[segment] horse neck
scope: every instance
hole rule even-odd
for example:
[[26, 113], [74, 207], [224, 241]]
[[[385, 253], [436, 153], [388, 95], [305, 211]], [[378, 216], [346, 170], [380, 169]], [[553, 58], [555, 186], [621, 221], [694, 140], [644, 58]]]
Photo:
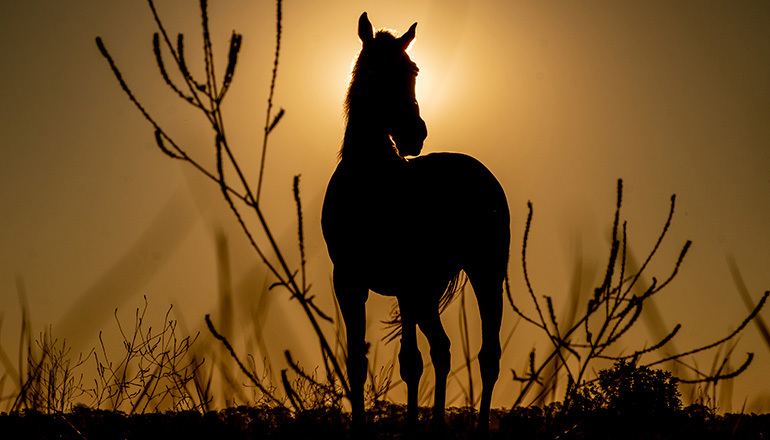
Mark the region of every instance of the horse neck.
[[367, 118], [350, 116], [347, 124], [341, 152], [341, 159], [347, 163], [356, 164], [371, 170], [387, 170], [401, 165], [406, 162], [397, 152], [390, 137], [380, 121], [381, 118], [371, 117]]

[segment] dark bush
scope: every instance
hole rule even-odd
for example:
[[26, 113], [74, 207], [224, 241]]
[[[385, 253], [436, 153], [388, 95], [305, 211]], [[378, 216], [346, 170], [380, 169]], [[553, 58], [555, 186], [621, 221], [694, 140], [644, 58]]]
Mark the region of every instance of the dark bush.
[[671, 415], [681, 409], [681, 402], [677, 384], [678, 380], [669, 372], [636, 365], [634, 361], [622, 361], [617, 361], [613, 368], [600, 371], [596, 382], [585, 384], [572, 392], [569, 404], [569, 409], [574, 412], [595, 411], [601, 409], [615, 415], [642, 417]]

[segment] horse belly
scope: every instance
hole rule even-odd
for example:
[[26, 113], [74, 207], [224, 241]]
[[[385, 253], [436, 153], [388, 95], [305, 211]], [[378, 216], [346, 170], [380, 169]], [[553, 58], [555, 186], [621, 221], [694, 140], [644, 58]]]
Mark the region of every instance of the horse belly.
[[450, 279], [459, 269], [459, 264], [453, 264], [448, 257], [450, 253], [445, 248], [428, 244], [425, 235], [415, 234], [398, 234], [393, 231], [387, 232], [380, 231], [378, 226], [364, 224], [350, 225], [334, 237], [327, 237], [327, 243], [334, 266], [346, 267], [346, 272], [355, 274], [371, 290], [381, 295], [394, 296], [426, 286], [440, 284]]

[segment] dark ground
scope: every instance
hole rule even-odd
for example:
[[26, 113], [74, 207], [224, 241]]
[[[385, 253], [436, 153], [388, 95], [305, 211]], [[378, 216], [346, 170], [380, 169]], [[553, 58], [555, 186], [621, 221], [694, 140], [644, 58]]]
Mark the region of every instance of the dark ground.
[[[258, 408], [242, 406], [204, 414], [197, 412], [176, 412], [133, 415], [79, 407], [66, 414], [44, 414], [34, 411], [0, 415], [0, 438], [5, 439], [193, 439], [350, 439], [349, 416], [337, 409], [311, 410], [294, 415], [283, 409]], [[566, 414], [556, 405], [543, 409], [535, 407], [493, 411], [489, 439], [770, 439], [770, 414], [737, 414], [715, 415], [702, 406], [692, 406], [665, 416], [629, 417], [600, 410], [579, 414]], [[370, 413], [364, 436], [369, 439], [392, 439], [405, 438], [403, 425], [405, 407], [397, 405], [386, 405]], [[422, 422], [413, 438], [421, 439], [434, 438], [459, 439], [474, 438], [473, 423], [476, 415], [473, 409], [451, 408], [447, 410], [447, 427], [444, 435], [434, 435], [426, 422]]]

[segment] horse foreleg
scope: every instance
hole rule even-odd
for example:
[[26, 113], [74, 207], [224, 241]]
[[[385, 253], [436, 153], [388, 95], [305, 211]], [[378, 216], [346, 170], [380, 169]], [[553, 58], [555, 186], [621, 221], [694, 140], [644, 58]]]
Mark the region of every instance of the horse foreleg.
[[336, 297], [345, 323], [348, 350], [347, 357], [347, 371], [349, 387], [349, 397], [352, 409], [352, 419], [354, 427], [360, 427], [364, 420], [364, 396], [363, 392], [367, 371], [367, 357], [368, 345], [365, 340], [365, 324], [366, 314], [365, 305], [368, 295], [368, 289], [357, 284], [351, 279], [347, 278], [335, 269], [334, 274], [334, 284]]
[[418, 399], [419, 383], [423, 368], [421, 354], [417, 346], [416, 327], [416, 322], [412, 315], [413, 311], [409, 305], [405, 305], [399, 298], [399, 305], [401, 317], [402, 332], [401, 339], [401, 346], [399, 354], [400, 370], [401, 377], [407, 386], [407, 426], [412, 428], [416, 425], [418, 413]]

